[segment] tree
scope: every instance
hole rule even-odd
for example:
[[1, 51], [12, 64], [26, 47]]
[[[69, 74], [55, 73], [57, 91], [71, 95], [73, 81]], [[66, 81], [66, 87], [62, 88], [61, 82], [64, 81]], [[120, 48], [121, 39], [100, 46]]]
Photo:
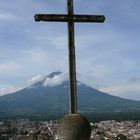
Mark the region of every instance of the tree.
[[117, 140], [128, 140], [126, 136], [122, 134], [118, 134], [118, 136], [114, 139]]

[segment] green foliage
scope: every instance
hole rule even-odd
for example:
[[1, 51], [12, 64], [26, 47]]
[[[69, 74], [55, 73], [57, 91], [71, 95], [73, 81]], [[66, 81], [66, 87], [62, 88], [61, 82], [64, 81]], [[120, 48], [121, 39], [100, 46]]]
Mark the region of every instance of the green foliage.
[[9, 138], [7, 137], [0, 136], [0, 140], [9, 140]]
[[114, 139], [117, 140], [128, 140], [126, 136], [122, 134], [120, 134]]

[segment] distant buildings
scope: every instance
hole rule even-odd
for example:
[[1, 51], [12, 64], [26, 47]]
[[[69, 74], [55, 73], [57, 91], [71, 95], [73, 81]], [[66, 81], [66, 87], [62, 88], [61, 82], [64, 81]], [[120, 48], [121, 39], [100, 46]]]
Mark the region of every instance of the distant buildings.
[[31, 136], [17, 136], [16, 140], [33, 140], [33, 137]]
[[113, 120], [111, 121], [102, 121], [98, 123], [92, 124], [92, 128], [93, 128], [92, 130], [91, 139], [96, 140], [100, 139], [111, 140], [117, 140], [115, 139], [120, 140], [118, 139], [123, 140], [140, 140], [140, 122], [129, 121], [117, 122]]
[[[0, 139], [3, 140], [58, 140], [56, 133], [57, 125], [58, 124], [57, 121], [38, 121], [40, 122], [34, 121], [30, 121], [27, 119], [23, 119], [19, 120], [15, 120], [17, 121], [9, 120], [2, 122], [0, 122]], [[140, 140], [140, 122], [130, 121], [117, 122], [113, 120], [111, 121], [102, 121], [98, 123], [93, 123], [91, 122], [92, 131], [91, 136], [91, 140], [123, 140]]]

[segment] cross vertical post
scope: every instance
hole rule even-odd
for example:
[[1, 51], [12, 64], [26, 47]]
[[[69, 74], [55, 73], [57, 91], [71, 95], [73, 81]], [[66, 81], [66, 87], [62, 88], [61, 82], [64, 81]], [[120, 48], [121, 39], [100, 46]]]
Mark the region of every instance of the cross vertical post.
[[76, 71], [76, 66], [75, 51], [75, 47], [74, 28], [74, 23], [77, 22], [87, 22], [92, 23], [90, 22], [103, 23], [105, 20], [105, 16], [103, 15], [75, 15], [74, 13], [73, 0], [67, 0], [67, 14], [36, 14], [35, 17], [35, 21], [40, 22], [40, 21], [59, 22], [67, 22], [68, 28], [68, 40], [69, 60], [69, 81], [70, 89], [69, 87], [70, 97], [70, 113], [72, 114], [65, 116], [60, 122], [57, 131], [58, 138], [61, 140], [69, 140], [67, 139], [74, 140], [72, 139], [79, 140], [90, 140], [91, 131], [91, 127], [90, 124], [86, 118], [81, 115], [77, 114], [77, 90]]
[[70, 93], [69, 92], [70, 96], [69, 94], [70, 98], [70, 113], [73, 114], [77, 113], [77, 90], [76, 75], [76, 67], [75, 52], [75, 45], [74, 41], [75, 43], [74, 32], [74, 23], [71, 19], [71, 16], [72, 18], [74, 12], [72, 11], [74, 11], [73, 8], [73, 0], [67, 0], [67, 10], [69, 19], [68, 22], [68, 42], [69, 58], [69, 69], [70, 87], [69, 91]]
[[94, 22], [99, 23], [103, 23], [105, 20], [105, 16], [103, 15], [75, 15], [74, 13], [73, 0], [67, 0], [67, 14], [36, 14], [35, 17], [35, 21], [38, 22], [42, 21], [53, 22], [67, 22], [68, 26], [68, 41], [69, 59], [69, 75], [70, 83], [69, 81], [70, 89], [69, 87], [70, 97], [70, 113], [72, 114], [76, 114], [77, 112], [77, 91], [76, 74], [76, 67], [75, 50], [75, 46], [74, 29], [74, 24], [75, 22], [82, 23], [80, 22], [86, 23], [86, 22], [90, 23]]

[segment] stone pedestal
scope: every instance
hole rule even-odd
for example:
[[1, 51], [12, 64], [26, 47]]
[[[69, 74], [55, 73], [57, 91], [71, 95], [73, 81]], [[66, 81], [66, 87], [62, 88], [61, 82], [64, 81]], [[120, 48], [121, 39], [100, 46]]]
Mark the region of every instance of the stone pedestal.
[[58, 139], [61, 140], [90, 140], [91, 132], [91, 127], [88, 121], [84, 116], [77, 114], [69, 114], [71, 115], [66, 115], [65, 117], [61, 119], [59, 124], [57, 130]]

